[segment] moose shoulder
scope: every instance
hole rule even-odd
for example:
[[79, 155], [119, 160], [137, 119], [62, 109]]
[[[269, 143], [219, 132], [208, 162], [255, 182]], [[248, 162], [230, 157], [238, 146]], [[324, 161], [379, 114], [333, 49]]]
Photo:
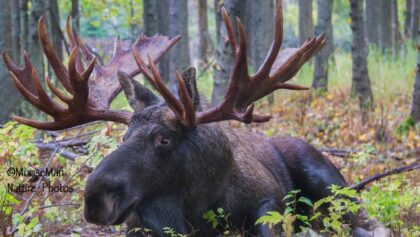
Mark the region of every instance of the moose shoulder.
[[[256, 220], [270, 211], [284, 212], [283, 199], [290, 190], [301, 189], [301, 195], [316, 201], [331, 194], [328, 187], [332, 185], [346, 186], [346, 182], [334, 165], [312, 146], [298, 139], [286, 137], [267, 137], [231, 128], [221, 121], [235, 120], [245, 123], [261, 123], [269, 120], [270, 116], [254, 115], [254, 102], [278, 89], [302, 90], [306, 87], [288, 83], [304, 63], [321, 49], [325, 41], [322, 35], [308, 40], [300, 47], [280, 50], [283, 32], [283, 22], [281, 0], [276, 0], [274, 40], [264, 62], [253, 76], [248, 74], [245, 31], [239, 19], [237, 21], [239, 36], [238, 42], [226, 10], [222, 10], [228, 37], [234, 59], [229, 84], [224, 100], [216, 107], [208, 108], [200, 104], [200, 98], [195, 83], [195, 70], [190, 68], [181, 75], [177, 71], [178, 96], [173, 95], [163, 82], [155, 64], [179, 39], [157, 35], [152, 38], [141, 36], [130, 50], [123, 50], [117, 38], [113, 57], [106, 66], [97, 65], [94, 57], [87, 46], [72, 32], [69, 19], [66, 24], [72, 50], [67, 69], [56, 55], [48, 38], [43, 18], [39, 23], [40, 40], [46, 56], [61, 83], [72, 97], [65, 96], [46, 77], [46, 82], [52, 93], [69, 106], [64, 107], [50, 98], [43, 88], [26, 54], [25, 65], [21, 68], [14, 64], [4, 52], [3, 56], [15, 86], [30, 103], [52, 117], [53, 121], [41, 122], [17, 116], [11, 117], [21, 123], [44, 130], [58, 130], [98, 120], [113, 121], [129, 125], [122, 144], [102, 161], [88, 177], [85, 192], [85, 203], [84, 216], [87, 221], [99, 225], [115, 225], [127, 222], [127, 236], [144, 236], [139, 229], [145, 228], [153, 230], [153, 236], [165, 236], [164, 228], [168, 227], [179, 233], [200, 236], [216, 236], [220, 231], [211, 227], [202, 216], [206, 211], [221, 208], [229, 215], [229, 226], [247, 236], [280, 236], [281, 229], [255, 224]], [[368, 217], [364, 214], [347, 216], [355, 236], [390, 236], [379, 222], [369, 221], [375, 224], [372, 228], [363, 225]], [[135, 113], [110, 110], [109, 105], [122, 89]], [[141, 72], [152, 87], [160, 94], [161, 98], [132, 78]], [[305, 207], [298, 207], [300, 212], [306, 212]], [[85, 69], [83, 61], [90, 61]]]

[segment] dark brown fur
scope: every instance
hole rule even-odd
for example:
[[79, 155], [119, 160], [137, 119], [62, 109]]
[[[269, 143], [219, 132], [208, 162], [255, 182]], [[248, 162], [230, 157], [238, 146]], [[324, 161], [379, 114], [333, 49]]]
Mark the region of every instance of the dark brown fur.
[[[345, 181], [337, 169], [317, 150], [301, 140], [285, 137], [268, 138], [264, 136], [233, 129], [223, 123], [199, 125], [192, 129], [183, 126], [176, 120], [167, 106], [149, 94], [141, 98], [148, 98], [156, 103], [143, 108], [138, 108], [129, 125], [124, 143], [116, 150], [104, 159], [89, 177], [85, 193], [85, 217], [87, 221], [101, 225], [120, 224], [127, 221], [129, 236], [142, 236], [140, 232], [129, 231], [138, 228], [151, 228], [156, 236], [164, 236], [163, 227], [169, 227], [180, 233], [191, 233], [195, 231], [195, 236], [216, 236], [218, 231], [211, 228], [202, 217], [203, 213], [211, 209], [222, 208], [229, 216], [229, 225], [236, 230], [244, 231], [247, 235], [273, 236], [277, 234], [265, 225], [255, 225], [255, 221], [269, 211], [282, 211], [284, 207], [282, 201], [287, 192], [299, 188], [305, 196], [315, 201], [330, 194], [327, 187], [333, 184], [345, 186]], [[135, 93], [150, 93], [143, 88]], [[135, 87], [142, 86], [136, 82]], [[143, 101], [144, 105], [151, 101]]]

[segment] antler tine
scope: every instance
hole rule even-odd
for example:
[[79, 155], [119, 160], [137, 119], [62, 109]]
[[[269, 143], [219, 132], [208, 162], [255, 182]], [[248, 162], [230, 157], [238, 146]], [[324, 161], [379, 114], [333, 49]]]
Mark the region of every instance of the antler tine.
[[228, 90], [225, 99], [222, 103], [222, 107], [225, 107], [234, 102], [234, 100], [239, 92], [239, 88], [241, 83], [245, 82], [250, 80], [248, 73], [247, 62], [247, 53], [245, 31], [241, 21], [237, 17], [237, 22], [240, 39], [239, 43], [239, 47], [236, 51], [236, 54], [234, 60], [234, 66], [233, 66], [228, 87]]
[[26, 118], [12, 114], [10, 117], [14, 120], [22, 124], [36, 128], [44, 130], [56, 130], [57, 125], [55, 121], [51, 122], [44, 122]]
[[152, 85], [158, 92], [159, 90], [159, 88], [153, 78], [153, 76], [147, 68], [147, 67], [139, 54], [136, 48], [133, 45], [132, 49], [132, 53], [137, 64], [141, 72], [145, 77]]
[[33, 67], [31, 63], [28, 55], [26, 51], [24, 49], [23, 54], [24, 62], [24, 66], [20, 68], [13, 62], [5, 51], [3, 51], [3, 59], [5, 63], [5, 64], [9, 71], [13, 72], [19, 80], [22, 80], [22, 82], [28, 90], [34, 93], [35, 89], [35, 87], [32, 81], [32, 69]]
[[72, 100], [73, 105], [77, 105], [79, 107], [86, 107], [88, 102], [89, 91], [89, 87], [88, 80], [91, 73], [95, 65], [96, 59], [97, 58], [93, 58], [93, 59], [88, 66], [88, 68], [80, 73], [77, 71], [83, 69], [82, 63], [79, 57], [79, 49], [76, 45], [71, 52], [68, 64], [69, 78], [71, 78], [70, 83], [74, 91], [77, 91]]
[[68, 104], [70, 103], [72, 99], [69, 97], [63, 94], [59, 89], [55, 87], [49, 78], [50, 77], [46, 77], [45, 79], [47, 83], [47, 84], [50, 89], [59, 99]]
[[183, 116], [184, 109], [182, 105], [166, 86], [160, 77], [159, 71], [158, 70], [156, 66], [150, 56], [148, 56], [149, 63], [151, 71], [153, 75], [153, 77], [158, 88], [160, 93], [167, 103], [168, 105], [174, 112], [178, 118], [182, 118]]
[[48, 34], [46, 28], [44, 17], [41, 17], [38, 22], [38, 27], [39, 37], [44, 53], [53, 69], [58, 79], [65, 88], [67, 90], [71, 93], [73, 94], [74, 92], [71, 87], [69, 83], [68, 73], [67, 70], [61, 62], [54, 50], [50, 40], [49, 39]]
[[286, 49], [279, 53], [280, 48], [282, 43], [283, 31], [282, 25], [283, 21], [282, 8], [282, 0], [276, 0], [275, 29], [274, 39], [270, 49], [263, 63], [253, 77], [249, 76], [247, 69], [245, 31], [239, 19], [237, 19], [237, 23], [240, 39], [239, 46], [237, 43], [233, 31], [232, 25], [225, 10], [223, 8], [223, 15], [234, 57], [234, 63], [231, 74], [227, 92], [224, 100], [217, 106], [206, 111], [197, 113], [197, 123], [208, 123], [232, 119], [240, 121], [244, 123], [257, 122], [265, 122], [269, 120], [270, 116], [261, 116], [253, 114], [254, 110], [254, 102], [277, 89], [303, 90], [308, 88], [302, 86], [285, 83], [293, 77], [304, 63], [322, 47], [324, 41], [322, 35], [306, 42], [299, 49]]
[[183, 119], [185, 121], [185, 125], [189, 127], [191, 127], [195, 126], [196, 119], [195, 110], [192, 99], [191, 98], [188, 92], [188, 90], [183, 79], [182, 78], [181, 74], [177, 71], [176, 72], [176, 77], [178, 84], [178, 90], [179, 96], [183, 105], [184, 110]]
[[236, 37], [235, 34], [232, 23], [226, 10], [225, 7], [222, 7], [222, 13], [226, 28], [229, 41], [231, 46], [233, 56], [234, 55], [236, 55], [238, 46], [237, 45]]
[[176, 77], [178, 84], [178, 91], [181, 102], [173, 95], [163, 82], [161, 78], [158, 69], [149, 54], [148, 56], [148, 60], [150, 71], [147, 68], [147, 67], [135, 48], [133, 48], [132, 51], [134, 58], [137, 63], [140, 70], [144, 75], [145, 77], [161, 95], [164, 99], [170, 108], [174, 113], [181, 123], [188, 127], [194, 127], [196, 124], [196, 118], [194, 106], [184, 81], [180, 73], [176, 71]]
[[32, 72], [32, 76], [38, 96], [38, 97], [43, 108], [42, 110], [48, 114], [49, 114], [53, 116], [58, 114], [59, 113], [64, 112], [64, 108], [49, 97], [42, 87], [40, 80], [36, 73], [35, 69], [33, 67]]
[[272, 44], [268, 53], [264, 61], [260, 67], [257, 71], [254, 77], [258, 78], [265, 77], [268, 75], [275, 61], [282, 44], [283, 36], [283, 17], [282, 4], [282, 0], [276, 0], [275, 14], [274, 25], [274, 38]]

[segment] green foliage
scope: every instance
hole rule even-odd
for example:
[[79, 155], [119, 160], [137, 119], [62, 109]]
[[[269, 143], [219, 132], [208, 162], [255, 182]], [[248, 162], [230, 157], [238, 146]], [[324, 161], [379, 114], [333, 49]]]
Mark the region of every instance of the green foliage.
[[370, 215], [377, 218], [382, 223], [393, 231], [396, 236], [420, 236], [420, 229], [413, 216], [419, 216], [420, 210], [420, 187], [405, 187], [406, 180], [401, 176], [375, 184], [368, 190], [362, 192], [364, 203]]
[[173, 229], [168, 227], [164, 227], [163, 229], [165, 234], [169, 236], [170, 237], [187, 237], [190, 235], [186, 234], [182, 234], [178, 233]]
[[[332, 195], [324, 198], [313, 203], [308, 199], [301, 196], [297, 199], [300, 190], [296, 190], [289, 192], [283, 200], [285, 203], [286, 207], [283, 214], [273, 211], [268, 212], [267, 215], [260, 217], [256, 222], [256, 224], [268, 224], [270, 229], [277, 225], [280, 225], [286, 237], [292, 236], [294, 232], [294, 226], [296, 219], [303, 223], [302, 231], [308, 232], [308, 228], [320, 228], [321, 232], [333, 234], [333, 236], [348, 236], [350, 233], [350, 228], [346, 226], [343, 218], [347, 214], [355, 214], [361, 206], [358, 203], [351, 201], [350, 198], [356, 198], [357, 194], [355, 190], [352, 190], [347, 187], [342, 188], [334, 185], [330, 187]], [[296, 213], [296, 207], [299, 202], [312, 208], [312, 212], [311, 216], [307, 216]], [[322, 220], [322, 227], [312, 226], [312, 223], [316, 223], [318, 220]]]
[[[80, 24], [81, 28], [81, 34], [86, 36], [101, 37], [114, 36], [119, 33], [124, 38], [134, 37], [132, 35], [131, 28], [139, 28], [143, 23], [143, 0], [105, 0], [101, 1], [87, 0], [81, 0], [79, 1], [81, 12]], [[71, 1], [59, 1], [60, 9], [64, 10], [64, 17], [70, 13], [71, 5]], [[112, 32], [109, 32], [111, 28]]]
[[413, 118], [411, 117], [410, 117], [405, 120], [397, 127], [396, 131], [398, 135], [402, 136], [407, 134], [410, 130], [411, 129], [415, 127], [415, 122]]
[[217, 230], [222, 229], [221, 233], [219, 233], [223, 236], [230, 236], [233, 234], [233, 230], [230, 224], [228, 219], [229, 219], [230, 214], [225, 214], [223, 209], [221, 208], [217, 208], [215, 213], [215, 211], [214, 210], [210, 210], [204, 213], [202, 217], [210, 224], [212, 228]]

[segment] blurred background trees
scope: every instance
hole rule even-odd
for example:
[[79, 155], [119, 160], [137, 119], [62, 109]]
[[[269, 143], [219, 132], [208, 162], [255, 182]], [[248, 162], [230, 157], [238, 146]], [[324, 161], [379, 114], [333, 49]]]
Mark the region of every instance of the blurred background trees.
[[[21, 51], [26, 49], [40, 77], [47, 76], [54, 77], [48, 65], [44, 65], [44, 60], [37, 34], [37, 21], [42, 15], [46, 18], [48, 29], [58, 54], [63, 60], [67, 60], [69, 47], [63, 33], [65, 19], [69, 14], [72, 18], [73, 28], [86, 40], [91, 49], [97, 56], [99, 62], [106, 63], [112, 49], [112, 38], [118, 35], [125, 41], [126, 48], [141, 32], [149, 36], [159, 33], [170, 36], [181, 35], [182, 39], [159, 63], [160, 73], [173, 90], [175, 85], [174, 70], [181, 71], [190, 65], [198, 66], [198, 77], [205, 85], [205, 95], [215, 104], [223, 97], [228, 81], [232, 62], [230, 46], [226, 41], [226, 32], [220, 14], [221, 7], [225, 6], [231, 18], [238, 17], [242, 19], [247, 31], [248, 51], [250, 71], [255, 71], [262, 62], [271, 44], [273, 32], [274, 1], [234, 0], [165, 0], [161, 1], [149, 0], [106, 0], [102, 1], [82, 0], [63, 1], [53, 0], [17, 0], [1, 2], [0, 17], [0, 47], [9, 53], [13, 59], [23, 64]], [[372, 68], [374, 64], [369, 53], [385, 58], [390, 63], [411, 59], [409, 63], [413, 71], [394, 79], [397, 83], [412, 84], [407, 86], [412, 90], [411, 116], [414, 121], [419, 121], [420, 79], [414, 72], [416, 65], [412, 57], [407, 58], [415, 49], [419, 27], [419, 0], [392, 0], [388, 1], [374, 0], [357, 1], [337, 0], [284, 0], [284, 47], [297, 47], [307, 38], [322, 33], [326, 34], [327, 41], [325, 46], [315, 58], [297, 75], [296, 80], [303, 82], [319, 91], [334, 90], [341, 81], [331, 70], [336, 70], [336, 60], [340, 61], [343, 55], [352, 56], [353, 70], [347, 67], [349, 74], [343, 71], [340, 76], [345, 78], [346, 89], [350, 90], [350, 86], [362, 106], [367, 101], [375, 105], [373, 99], [379, 88], [385, 88], [392, 93], [401, 93], [380, 84], [382, 79], [376, 73], [379, 69]], [[10, 113], [34, 113], [22, 103], [22, 99], [14, 88], [1, 60], [0, 65], [0, 108], [0, 122], [6, 122]], [[275, 103], [277, 98], [273, 95], [268, 102]], [[413, 81], [417, 78], [415, 87]]]

